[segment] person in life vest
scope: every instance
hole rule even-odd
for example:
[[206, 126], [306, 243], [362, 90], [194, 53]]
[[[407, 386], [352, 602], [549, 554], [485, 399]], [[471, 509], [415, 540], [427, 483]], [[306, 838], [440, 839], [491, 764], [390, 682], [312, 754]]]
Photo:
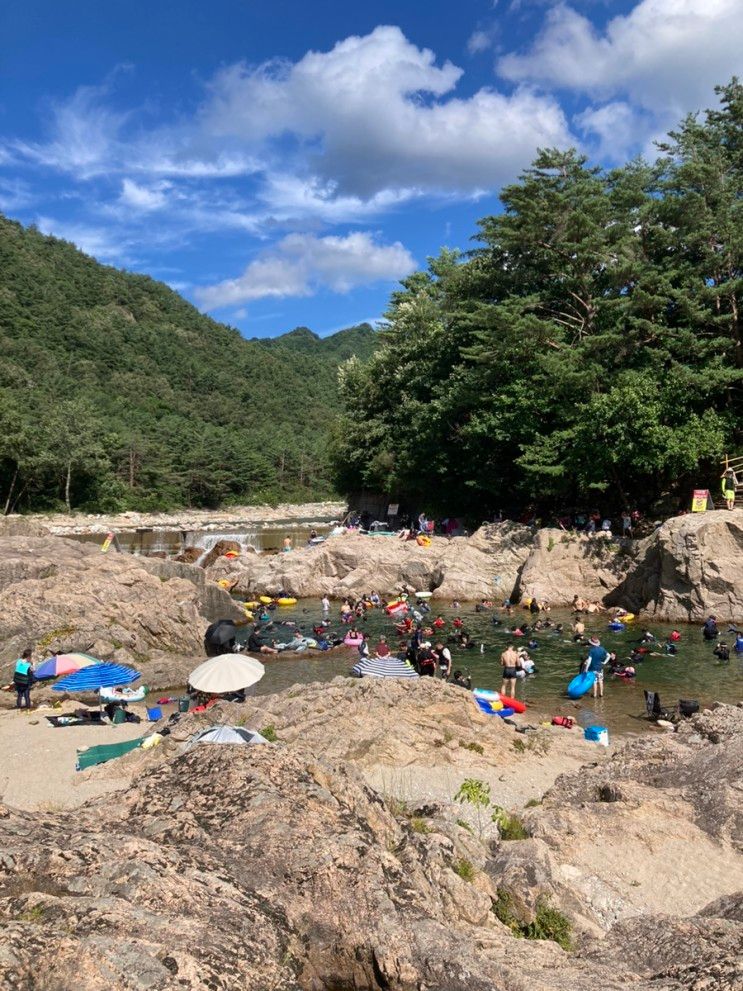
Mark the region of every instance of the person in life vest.
[[23, 652], [20, 658], [16, 660], [14, 674], [13, 682], [17, 695], [16, 708], [23, 708], [22, 702], [25, 701], [25, 707], [31, 709], [30, 690], [35, 680], [32, 659], [32, 652], [30, 648], [26, 648]]
[[727, 468], [721, 476], [721, 480], [722, 494], [728, 510], [734, 511], [736, 495], [736, 487], [738, 483], [737, 477], [733, 469]]

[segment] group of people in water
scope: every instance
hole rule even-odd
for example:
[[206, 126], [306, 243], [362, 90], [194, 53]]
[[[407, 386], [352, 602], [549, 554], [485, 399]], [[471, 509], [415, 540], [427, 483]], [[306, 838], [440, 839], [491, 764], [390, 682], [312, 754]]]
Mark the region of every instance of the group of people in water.
[[[471, 677], [464, 666], [454, 664], [453, 653], [479, 648], [484, 653], [485, 644], [476, 641], [468, 630], [460, 603], [453, 602], [454, 617], [449, 619], [433, 610], [426, 594], [422, 598], [404, 588], [392, 601], [373, 591], [357, 596], [347, 595], [340, 603], [335, 624], [330, 618], [334, 609], [327, 595], [321, 601], [322, 619], [313, 625], [311, 637], [290, 621], [283, 626], [295, 627], [292, 637], [283, 642], [266, 643], [257, 624], [246, 645], [249, 651], [265, 653], [300, 652], [310, 649], [328, 650], [338, 647], [350, 647], [357, 652], [359, 661], [396, 657], [410, 664], [419, 675], [439, 678], [464, 688], [472, 688]], [[509, 599], [497, 605], [488, 599], [482, 599], [474, 605], [474, 614], [491, 613], [491, 626], [512, 639], [500, 654], [501, 695], [516, 697], [519, 683], [538, 672], [532, 653], [540, 648], [540, 639], [546, 636], [573, 643], [580, 649], [579, 670], [593, 672], [593, 697], [604, 697], [605, 676], [630, 681], [636, 677], [638, 666], [652, 657], [677, 655], [683, 636], [677, 628], [662, 638], [643, 626], [636, 631], [638, 635], [627, 639], [629, 654], [623, 658], [603, 645], [599, 637], [586, 629], [586, 620], [604, 609], [601, 605], [577, 596], [573, 602], [574, 620], [570, 627], [551, 618], [549, 602], [535, 598], [523, 600], [517, 607]], [[731, 647], [721, 638], [714, 617], [709, 617], [701, 631], [705, 641], [715, 641], [714, 655], [722, 662], [730, 659], [731, 650], [743, 655], [743, 632], [731, 627], [736, 639]], [[363, 628], [372, 610], [386, 610], [392, 629], [373, 638]], [[629, 622], [634, 618], [624, 610], [615, 608], [610, 614], [610, 626], [630, 630]], [[509, 622], [516, 608], [525, 609], [528, 616]]]

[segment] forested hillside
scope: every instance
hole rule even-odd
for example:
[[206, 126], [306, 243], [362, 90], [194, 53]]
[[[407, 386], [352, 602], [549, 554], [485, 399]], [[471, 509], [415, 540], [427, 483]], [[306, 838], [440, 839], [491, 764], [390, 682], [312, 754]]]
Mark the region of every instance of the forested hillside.
[[375, 346], [376, 333], [367, 324], [322, 340], [304, 329], [269, 342], [244, 340], [237, 331], [204, 316], [164, 284], [98, 264], [71, 245], [0, 217], [0, 513], [65, 505], [91, 509], [154, 508], [280, 498], [307, 499], [333, 494], [327, 462], [327, 440], [331, 419], [338, 405], [337, 365], [353, 351], [367, 358]]
[[701, 118], [689, 117], [668, 139], [656, 164], [635, 161], [611, 172], [593, 167], [575, 151], [544, 151], [518, 182], [502, 190], [503, 212], [480, 221], [479, 246], [465, 258], [444, 252], [393, 294], [381, 346], [366, 366], [351, 362], [343, 369], [345, 416], [336, 441], [336, 471], [340, 487], [359, 488], [359, 480], [428, 509], [481, 515], [489, 509], [533, 506], [541, 512], [570, 507], [651, 505], [656, 498], [687, 497], [694, 483], [711, 482], [718, 492], [719, 459], [727, 452], [743, 450], [743, 328], [741, 321], [743, 261], [743, 88], [736, 80], [719, 92], [722, 103]]

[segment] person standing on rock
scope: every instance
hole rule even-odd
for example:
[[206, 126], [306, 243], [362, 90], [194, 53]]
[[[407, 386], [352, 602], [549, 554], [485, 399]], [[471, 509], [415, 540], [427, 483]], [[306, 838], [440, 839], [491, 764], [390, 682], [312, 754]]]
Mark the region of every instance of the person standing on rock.
[[501, 694], [511, 697], [515, 697], [517, 679], [520, 662], [518, 653], [514, 646], [509, 644], [505, 651], [501, 654], [502, 676]]
[[732, 468], [727, 468], [723, 473], [721, 477], [722, 494], [726, 504], [727, 509], [731, 511], [735, 509], [736, 489], [738, 482], [737, 476]]
[[593, 698], [604, 697], [604, 668], [610, 659], [610, 654], [601, 644], [597, 637], [592, 637], [589, 641], [589, 648], [586, 665], [586, 671], [594, 673], [595, 677], [593, 685]]
[[15, 666], [13, 682], [17, 695], [16, 706], [17, 710], [23, 708], [22, 702], [25, 701], [25, 708], [31, 709], [30, 690], [35, 680], [32, 659], [32, 650], [28, 648], [23, 651], [20, 658], [16, 661]]

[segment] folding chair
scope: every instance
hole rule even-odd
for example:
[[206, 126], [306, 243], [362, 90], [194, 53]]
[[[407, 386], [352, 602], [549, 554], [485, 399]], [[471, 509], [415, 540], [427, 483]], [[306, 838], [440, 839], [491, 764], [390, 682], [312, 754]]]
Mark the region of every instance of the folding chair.
[[660, 719], [671, 721], [676, 721], [679, 717], [679, 708], [678, 704], [671, 706], [664, 706], [661, 702], [659, 693], [644, 690], [647, 717], [652, 721], [656, 721]]

